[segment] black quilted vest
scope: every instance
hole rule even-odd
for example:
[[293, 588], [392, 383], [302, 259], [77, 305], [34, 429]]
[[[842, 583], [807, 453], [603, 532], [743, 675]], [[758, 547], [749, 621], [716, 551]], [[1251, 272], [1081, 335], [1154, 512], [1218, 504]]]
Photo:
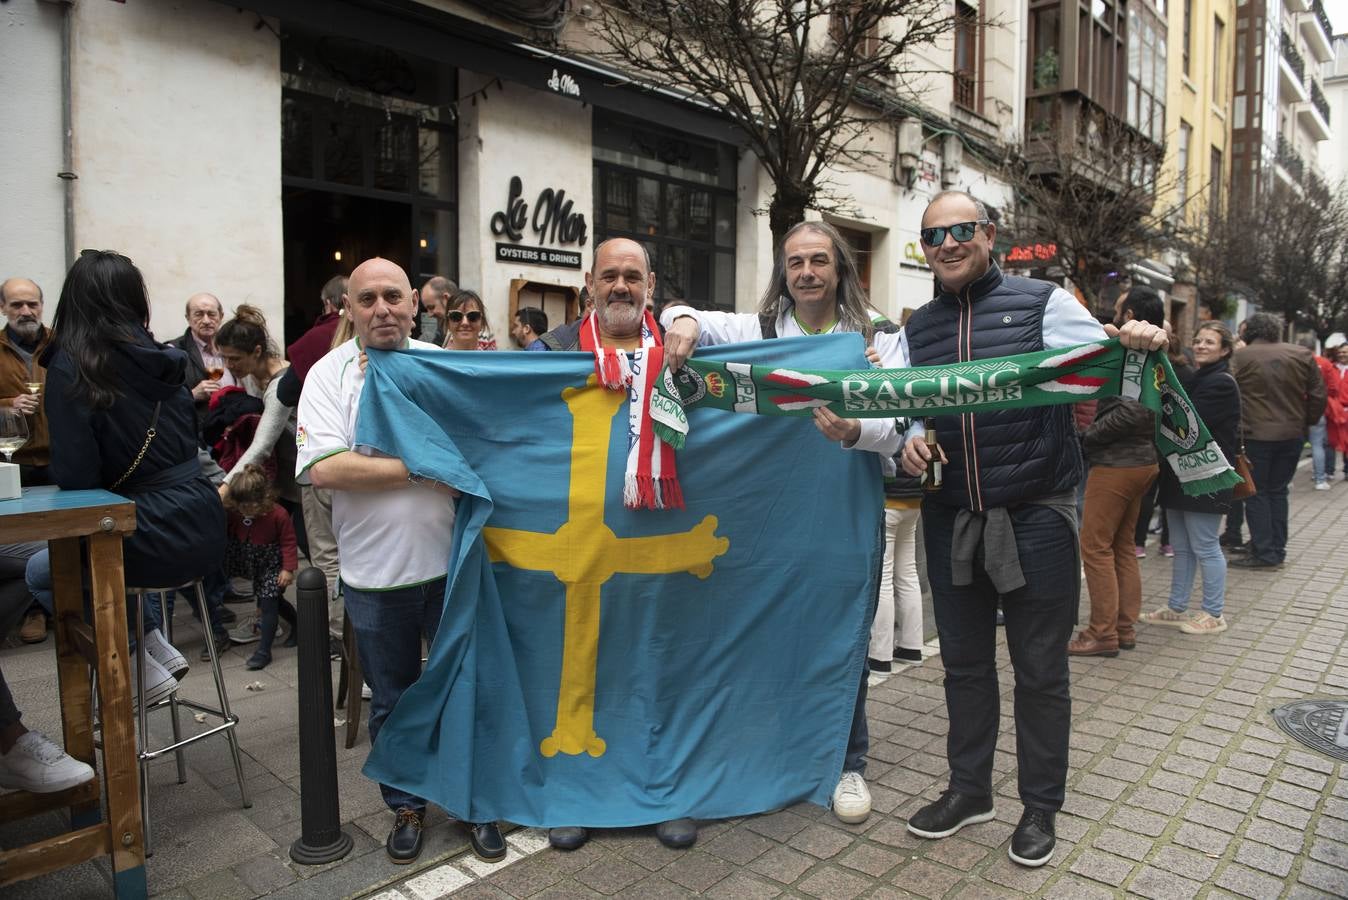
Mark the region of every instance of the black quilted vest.
[[[1071, 404], [993, 412], [935, 417], [936, 436], [950, 463], [944, 468], [942, 490], [925, 495], [929, 501], [980, 511], [995, 507], [1007, 507], [1072, 488], [1081, 480], [1084, 465], [1073, 422]], [[958, 294], [944, 292], [912, 314], [906, 328], [911, 365], [926, 366], [1044, 350], [1042, 326], [1047, 301], [1055, 286], [1043, 281], [1003, 275], [994, 262], [988, 272]]]

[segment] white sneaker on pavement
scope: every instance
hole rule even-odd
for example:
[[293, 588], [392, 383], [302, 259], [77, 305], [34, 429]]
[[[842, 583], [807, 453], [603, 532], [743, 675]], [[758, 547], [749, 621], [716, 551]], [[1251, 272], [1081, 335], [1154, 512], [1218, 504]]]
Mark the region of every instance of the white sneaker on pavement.
[[150, 656], [176, 678], [180, 681], [186, 675], [189, 668], [189, 664], [181, 652], [167, 641], [159, 629], [154, 629], [146, 633], [144, 640], [144, 647]]
[[871, 795], [862, 775], [858, 772], [844, 772], [832, 795], [831, 804], [835, 817], [841, 822], [849, 824], [857, 824], [865, 821], [869, 816], [872, 804]]
[[1330, 483], [1327, 481], [1322, 481], [1315, 483], [1314, 490], [1319, 491], [1328, 491], [1332, 489]]
[[361, 694], [362, 699], [367, 700], [372, 699], [372, 690], [368, 684], [369, 683], [362, 683]]
[[[146, 698], [147, 707], [166, 699], [178, 689], [179, 681], [150, 654], [146, 654], [144, 660], [146, 675]], [[137, 710], [137, 698], [138, 670], [136, 662], [133, 658], [130, 663], [132, 710]]]
[[94, 770], [87, 764], [73, 758], [39, 732], [29, 731], [19, 737], [8, 754], [0, 754], [0, 787], [23, 790], [36, 793], [49, 793], [66, 790], [94, 779]]

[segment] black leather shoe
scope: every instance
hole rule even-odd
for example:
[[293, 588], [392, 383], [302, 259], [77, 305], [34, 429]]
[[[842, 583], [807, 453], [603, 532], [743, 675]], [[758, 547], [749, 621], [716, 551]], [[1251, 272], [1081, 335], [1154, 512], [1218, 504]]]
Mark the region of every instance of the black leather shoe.
[[1018, 825], [1013, 834], [1008, 854], [1012, 861], [1026, 867], [1039, 867], [1049, 862], [1053, 855], [1056, 842], [1054, 826], [1055, 812], [1026, 806]]
[[506, 845], [498, 826], [495, 822], [477, 824], [464, 823], [468, 829], [470, 845], [475, 855], [484, 860], [491, 861], [499, 860], [505, 856], [507, 851]]
[[908, 831], [920, 837], [931, 839], [938, 839], [953, 835], [964, 826], [989, 821], [995, 816], [995, 810], [991, 797], [974, 798], [947, 789], [938, 800], [924, 807], [911, 816], [907, 824]]
[[1284, 564], [1281, 562], [1264, 560], [1256, 556], [1252, 554], [1246, 556], [1229, 560], [1228, 565], [1232, 567], [1263, 569], [1281, 568]]
[[588, 841], [588, 832], [586, 828], [578, 826], [563, 826], [549, 829], [549, 843], [553, 848], [563, 851], [572, 851], [578, 849]]
[[390, 859], [397, 864], [409, 864], [420, 855], [423, 843], [423, 812], [404, 807], [398, 809], [395, 815], [395, 823], [386, 841], [386, 851]]
[[697, 826], [693, 819], [685, 818], [680, 818], [659, 823], [656, 827], [656, 836], [663, 845], [672, 849], [682, 849], [692, 846], [697, 838]]

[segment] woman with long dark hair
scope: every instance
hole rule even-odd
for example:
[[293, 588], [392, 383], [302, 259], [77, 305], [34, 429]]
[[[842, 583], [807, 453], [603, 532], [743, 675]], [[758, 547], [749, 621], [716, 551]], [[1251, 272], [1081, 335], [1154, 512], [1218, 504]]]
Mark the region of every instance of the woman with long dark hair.
[[[51, 474], [62, 490], [107, 488], [136, 502], [137, 528], [122, 544], [127, 584], [145, 587], [167, 587], [188, 583], [218, 568], [223, 563], [225, 516], [218, 494], [203, 473], [198, 457], [194, 403], [184, 380], [186, 357], [182, 351], [159, 344], [148, 331], [149, 305], [143, 277], [129, 258], [111, 251], [84, 251], [68, 272], [55, 314], [52, 330], [60, 329], [41, 359], [47, 370], [47, 411], [52, 439]], [[146, 629], [146, 701], [155, 702], [173, 691], [188, 665], [157, 629]]]

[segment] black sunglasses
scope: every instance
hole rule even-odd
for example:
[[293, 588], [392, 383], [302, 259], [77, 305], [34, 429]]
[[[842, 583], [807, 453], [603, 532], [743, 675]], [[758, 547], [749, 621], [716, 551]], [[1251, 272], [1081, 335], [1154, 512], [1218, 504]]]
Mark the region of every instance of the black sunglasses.
[[989, 224], [988, 219], [979, 219], [979, 220], [960, 223], [948, 226], [924, 228], [920, 230], [920, 236], [923, 243], [930, 247], [937, 247], [943, 244], [947, 233], [954, 237], [956, 241], [962, 243], [967, 242], [973, 238], [977, 231], [977, 226]]
[[458, 310], [448, 312], [447, 317], [451, 323], [458, 324], [466, 317], [470, 324], [478, 324], [482, 319], [482, 313], [477, 310], [466, 312]]

